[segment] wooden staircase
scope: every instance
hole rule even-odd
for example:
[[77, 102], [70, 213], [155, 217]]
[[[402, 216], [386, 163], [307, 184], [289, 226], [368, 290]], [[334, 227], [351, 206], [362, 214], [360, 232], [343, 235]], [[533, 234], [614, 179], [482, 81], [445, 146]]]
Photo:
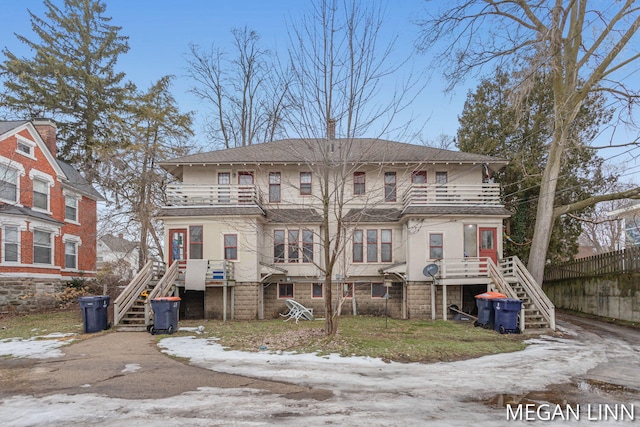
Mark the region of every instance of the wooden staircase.
[[114, 328], [119, 331], [147, 331], [148, 327], [152, 325], [151, 299], [167, 296], [175, 291], [174, 283], [178, 272], [178, 264], [176, 260], [165, 272], [163, 264], [159, 265], [150, 261], [143, 267], [116, 299], [114, 303]]

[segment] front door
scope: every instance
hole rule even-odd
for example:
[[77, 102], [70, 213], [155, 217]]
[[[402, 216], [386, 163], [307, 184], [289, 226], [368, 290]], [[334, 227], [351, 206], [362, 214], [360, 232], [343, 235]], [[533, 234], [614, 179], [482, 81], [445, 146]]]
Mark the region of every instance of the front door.
[[497, 244], [496, 246], [497, 228], [479, 228], [480, 245], [479, 248], [479, 257], [491, 258], [497, 266]]
[[187, 260], [187, 254], [186, 243], [187, 229], [173, 229], [169, 231], [169, 238], [171, 249], [171, 260], [170, 264], [176, 260]]

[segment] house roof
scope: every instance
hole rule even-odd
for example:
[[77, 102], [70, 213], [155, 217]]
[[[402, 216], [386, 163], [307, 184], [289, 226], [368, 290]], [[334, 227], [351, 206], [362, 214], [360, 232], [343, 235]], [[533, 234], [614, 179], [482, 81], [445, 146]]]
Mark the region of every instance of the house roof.
[[177, 216], [183, 217], [188, 216], [225, 216], [244, 215], [263, 216], [263, 211], [258, 206], [250, 205], [252, 206], [240, 207], [204, 207], [182, 208], [177, 209], [173, 208], [164, 208], [160, 209], [157, 216], [163, 218]]
[[0, 136], [4, 135], [6, 133], [10, 132], [10, 131], [27, 123], [27, 121], [23, 120], [16, 120], [12, 121], [0, 121]]
[[67, 163], [56, 158], [57, 163], [63, 171], [67, 179], [65, 183], [68, 186], [84, 194], [93, 199], [102, 201], [106, 200], [74, 167]]
[[401, 210], [391, 208], [383, 209], [377, 209], [365, 208], [363, 209], [350, 209], [344, 217], [345, 222], [382, 222], [399, 221], [401, 214]]
[[100, 241], [103, 243], [113, 251], [127, 253], [133, 250], [138, 247], [138, 244], [130, 241], [119, 236], [115, 236], [110, 234], [100, 237]]
[[433, 163], [486, 164], [496, 170], [507, 164], [506, 160], [490, 156], [443, 149], [373, 138], [331, 139], [288, 139], [241, 147], [213, 151], [195, 154], [161, 162], [160, 165], [175, 176], [180, 177], [182, 173], [181, 168], [186, 165], [257, 164], [311, 163], [325, 161], [329, 142], [334, 149], [329, 156], [337, 160], [362, 164], [415, 163]]
[[5, 215], [23, 217], [27, 217], [59, 225], [64, 225], [64, 222], [59, 221], [54, 219], [50, 216], [46, 214], [35, 211], [30, 208], [26, 207], [10, 205], [6, 204], [2, 204], [0, 207], [0, 214]]
[[266, 221], [274, 223], [321, 223], [322, 218], [315, 209], [269, 209], [266, 214]]

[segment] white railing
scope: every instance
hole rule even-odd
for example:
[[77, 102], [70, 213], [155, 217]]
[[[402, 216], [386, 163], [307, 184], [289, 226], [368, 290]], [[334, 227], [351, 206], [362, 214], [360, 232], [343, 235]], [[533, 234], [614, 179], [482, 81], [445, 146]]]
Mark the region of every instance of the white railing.
[[185, 184], [172, 184], [167, 187], [166, 194], [168, 206], [190, 207], [201, 206], [223, 206], [256, 205], [261, 205], [261, 198], [258, 190], [255, 185], [207, 185]]
[[484, 183], [482, 184], [412, 184], [403, 195], [403, 204], [405, 209], [411, 206], [427, 206], [477, 205], [503, 206], [500, 197], [500, 188], [499, 184], [493, 183]]
[[504, 260], [502, 266], [503, 270], [506, 274], [510, 274], [516, 277], [533, 303], [543, 316], [549, 323], [549, 327], [555, 331], [555, 306], [547, 296], [518, 257], [514, 256]]
[[[208, 264], [205, 279], [211, 281], [230, 281], [235, 280], [234, 276], [235, 272], [235, 266], [234, 262], [227, 260], [208, 260]], [[187, 260], [180, 260], [175, 262], [178, 264], [177, 271], [177, 280], [184, 283], [187, 267]]]

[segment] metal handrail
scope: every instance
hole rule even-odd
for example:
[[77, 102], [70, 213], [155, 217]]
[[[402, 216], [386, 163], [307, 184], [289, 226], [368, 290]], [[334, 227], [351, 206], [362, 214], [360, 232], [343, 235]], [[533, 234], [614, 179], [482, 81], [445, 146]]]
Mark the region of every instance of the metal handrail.
[[152, 278], [153, 275], [152, 268], [153, 261], [148, 261], [136, 275], [129, 284], [114, 301], [114, 325], [118, 325], [124, 316], [133, 305]]

